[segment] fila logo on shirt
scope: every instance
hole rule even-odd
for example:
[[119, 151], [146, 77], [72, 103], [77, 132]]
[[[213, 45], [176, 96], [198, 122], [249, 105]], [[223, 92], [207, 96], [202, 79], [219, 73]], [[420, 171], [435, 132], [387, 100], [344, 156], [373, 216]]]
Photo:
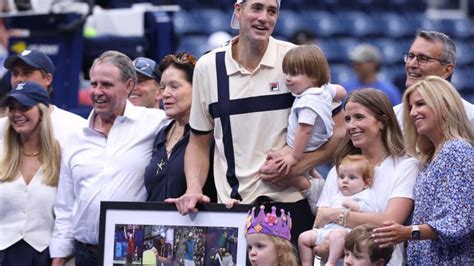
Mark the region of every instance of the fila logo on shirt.
[[270, 90], [271, 92], [275, 92], [279, 91], [279, 83], [277, 82], [273, 82], [269, 83]]

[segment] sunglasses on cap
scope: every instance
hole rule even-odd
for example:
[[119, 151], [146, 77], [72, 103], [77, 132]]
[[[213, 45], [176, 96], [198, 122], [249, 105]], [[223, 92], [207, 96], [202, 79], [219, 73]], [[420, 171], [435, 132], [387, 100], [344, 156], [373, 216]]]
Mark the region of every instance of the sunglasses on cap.
[[153, 63], [154, 64], [152, 64], [148, 60], [142, 58], [138, 58], [133, 61], [133, 64], [135, 68], [138, 72], [139, 73], [150, 78], [156, 79], [158, 82], [161, 78], [161, 74], [157, 68], [157, 65]]

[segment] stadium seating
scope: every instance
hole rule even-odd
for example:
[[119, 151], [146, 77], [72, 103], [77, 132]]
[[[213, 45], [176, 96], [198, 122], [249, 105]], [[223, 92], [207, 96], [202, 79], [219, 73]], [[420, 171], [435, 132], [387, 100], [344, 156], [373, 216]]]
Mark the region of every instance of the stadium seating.
[[373, 44], [379, 48], [381, 52], [383, 60], [383, 63], [388, 65], [395, 64], [403, 64], [403, 54], [409, 50], [409, 45], [404, 41], [397, 41], [390, 38], [382, 38], [380, 39], [375, 39], [369, 42]]
[[[397, 87], [404, 88], [405, 76], [403, 53], [408, 51], [417, 30], [422, 28], [436, 30], [447, 33], [455, 40], [458, 51], [457, 64], [453, 82], [463, 95], [471, 95], [471, 101], [474, 97], [474, 84], [469, 78], [474, 76], [474, 24], [468, 18], [448, 19], [429, 19], [425, 16], [425, 12], [428, 0], [284, 0], [273, 36], [278, 39], [290, 40], [295, 32], [303, 30], [313, 31], [317, 36], [317, 42], [326, 55], [330, 64], [333, 82], [342, 82], [348, 79], [352, 74], [348, 54], [358, 43], [367, 42], [376, 45], [381, 51], [383, 58], [383, 67], [380, 75], [388, 80], [392, 81]], [[176, 51], [188, 51], [199, 57], [206, 51], [207, 36], [213, 32], [222, 30], [235, 34], [230, 28], [229, 24], [235, 0], [177, 0], [183, 9], [175, 14], [173, 21], [176, 35], [178, 39]]]
[[196, 9], [191, 11], [191, 17], [196, 21], [192, 22], [196, 24], [202, 30], [201, 32], [209, 35], [217, 31], [229, 31], [230, 27], [229, 25], [231, 18], [232, 13], [222, 11], [218, 9], [204, 8], [206, 9]]
[[194, 16], [193, 18], [192, 13], [185, 10], [180, 10], [174, 14], [173, 21], [175, 34], [179, 37], [184, 35], [191, 34], [203, 34], [205, 22], [201, 20], [195, 21]]
[[350, 38], [328, 39], [322, 39], [318, 40], [318, 44], [321, 48], [325, 54], [327, 58], [330, 63], [349, 63], [349, 55], [350, 51], [356, 47], [358, 43], [357, 40]]
[[472, 78], [474, 75], [474, 67], [458, 67], [454, 73], [451, 80], [452, 84], [456, 87], [461, 94], [473, 94], [474, 92], [474, 83], [472, 82]]
[[362, 12], [358, 11], [342, 11], [338, 13], [338, 17], [340, 21], [344, 26], [345, 31], [344, 34], [358, 38], [361, 38], [371, 36], [379, 36], [383, 34], [383, 27], [379, 27], [379, 25], [375, 24], [369, 16]]
[[[280, 10], [280, 15], [277, 21], [277, 23], [275, 29], [275, 34], [281, 36], [286, 37], [284, 38], [288, 39], [298, 30], [306, 28], [306, 26], [303, 20], [301, 19], [299, 14], [292, 10], [284, 9]], [[230, 22], [230, 17], [229, 20]]]
[[301, 19], [303, 19], [307, 29], [312, 29], [317, 35], [323, 37], [321, 38], [336, 36], [342, 36], [347, 35], [346, 29], [337, 17], [329, 12], [325, 11], [310, 10], [306, 10], [301, 12]]
[[457, 57], [457, 65], [463, 67], [461, 66], [467, 65], [474, 64], [474, 53], [473, 55], [474, 49], [474, 42], [466, 42], [456, 41]]
[[404, 37], [413, 36], [413, 28], [409, 24], [406, 17], [393, 12], [377, 12], [372, 14], [373, 23], [383, 28], [382, 35], [392, 38], [399, 38]]
[[207, 40], [208, 36], [206, 35], [190, 35], [188, 36], [184, 36], [182, 37], [176, 50], [176, 52], [183, 52], [185, 51], [190, 53], [196, 57], [198, 58], [199, 57], [207, 51]]
[[351, 67], [346, 64], [330, 64], [331, 83], [335, 83], [340, 84], [345, 82], [349, 80], [349, 79], [353, 75]]

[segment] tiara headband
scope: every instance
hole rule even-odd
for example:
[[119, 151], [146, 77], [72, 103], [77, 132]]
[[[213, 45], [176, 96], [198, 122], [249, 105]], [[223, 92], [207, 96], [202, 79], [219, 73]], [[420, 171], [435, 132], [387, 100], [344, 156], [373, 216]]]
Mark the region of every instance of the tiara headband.
[[259, 212], [257, 216], [255, 216], [255, 207], [253, 207], [251, 211], [250, 210], [247, 218], [247, 222], [245, 230], [246, 235], [252, 234], [259, 233], [281, 237], [288, 240], [291, 240], [291, 230], [292, 224], [290, 214], [290, 212], [285, 213], [283, 209], [280, 210], [281, 214], [279, 218], [276, 214], [276, 207], [272, 205], [272, 212], [265, 214], [265, 206], [261, 205]]

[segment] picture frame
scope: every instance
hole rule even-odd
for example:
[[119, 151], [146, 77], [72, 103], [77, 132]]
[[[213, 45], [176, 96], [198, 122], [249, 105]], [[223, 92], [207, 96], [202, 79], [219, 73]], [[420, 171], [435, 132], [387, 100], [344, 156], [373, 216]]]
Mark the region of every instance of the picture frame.
[[247, 258], [247, 250], [244, 232], [247, 215], [253, 205], [236, 205], [231, 209], [227, 209], [224, 204], [208, 204], [198, 205], [198, 212], [182, 216], [177, 210], [174, 204], [154, 202], [112, 202], [102, 201], [101, 205], [99, 231], [99, 265], [151, 265], [155, 266], [184, 265], [184, 260], [193, 261], [195, 265], [245, 265]]

